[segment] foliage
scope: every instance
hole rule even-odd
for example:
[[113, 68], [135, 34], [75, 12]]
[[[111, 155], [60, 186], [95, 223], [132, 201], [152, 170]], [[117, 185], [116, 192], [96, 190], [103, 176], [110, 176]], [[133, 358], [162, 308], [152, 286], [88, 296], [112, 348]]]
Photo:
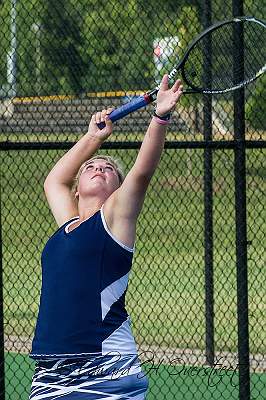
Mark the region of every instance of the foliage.
[[[181, 39], [177, 56], [181, 56], [185, 48], [195, 35], [202, 30], [203, 18], [206, 12], [201, 0], [186, 1], [167, 0], [159, 4], [154, 0], [112, 0], [107, 2], [103, 0], [27, 0], [17, 1], [17, 85], [18, 95], [67, 94], [95, 91], [146, 90], [154, 86], [155, 80], [155, 67], [153, 57], [153, 42], [155, 38], [177, 36]], [[0, 10], [0, 89], [7, 85], [7, 56], [10, 51], [10, 0], [2, 0]], [[232, 9], [221, 0], [216, 0], [213, 4], [212, 20], [215, 21], [231, 17]], [[254, 0], [245, 0], [247, 13], [261, 18], [261, 13]], [[191, 97], [185, 101], [195, 104], [198, 100]]]
[[[154, 85], [155, 68], [153, 58], [153, 38], [175, 35], [180, 32], [181, 44], [183, 48], [199, 29], [196, 9], [191, 6], [184, 6], [182, 1], [177, 6], [176, 2], [166, 1], [160, 9], [156, 8], [152, 0], [146, 2], [138, 0], [132, 0], [125, 2], [121, 0], [108, 2], [91, 0], [67, 0], [63, 3], [55, 0], [26, 0], [22, 2], [17, 2], [17, 86], [19, 95], [74, 93], [93, 91], [138, 90], [146, 90]], [[4, 46], [1, 55], [1, 87], [6, 83], [6, 74], [7, 64], [5, 58], [9, 50], [10, 42], [10, 0], [5, 0], [0, 11], [0, 19], [3, 23], [0, 34], [0, 43]], [[36, 83], [40, 78], [40, 86]]]
[[41, 0], [42, 9], [41, 22], [41, 31], [43, 36], [42, 47], [43, 61], [45, 65], [44, 74], [45, 78], [44, 83], [44, 91], [47, 93], [51, 92], [54, 93], [59, 92], [62, 86], [65, 92], [78, 93], [82, 91], [82, 79], [85, 69], [85, 62], [82, 55], [83, 38], [81, 33], [82, 19], [81, 14], [78, 13], [74, 4], [69, 0], [65, 0], [63, 5], [56, 0]]
[[260, 129], [266, 131], [266, 117], [265, 119], [266, 111], [266, 97], [265, 92], [266, 84], [266, 76], [265, 73], [262, 77], [258, 78], [258, 81], [256, 82], [256, 86], [252, 95], [248, 100], [246, 106], [246, 115], [248, 123], [255, 129]]
[[10, 21], [9, 17], [10, 11], [8, 1], [1, 3], [0, 12], [0, 27], [1, 25], [0, 32], [0, 89], [4, 87], [5, 84], [6, 86], [7, 80], [7, 68], [8, 48], [8, 44], [10, 40], [10, 34], [9, 29]]

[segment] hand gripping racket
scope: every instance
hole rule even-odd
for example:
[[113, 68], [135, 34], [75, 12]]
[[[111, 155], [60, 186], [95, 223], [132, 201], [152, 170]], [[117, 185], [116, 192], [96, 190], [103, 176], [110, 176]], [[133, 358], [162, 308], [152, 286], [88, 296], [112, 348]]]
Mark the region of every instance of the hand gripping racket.
[[[205, 30], [194, 39], [188, 47], [183, 57], [171, 71], [168, 75], [169, 79], [174, 78], [178, 72], [182, 80], [184, 88], [183, 93], [201, 93], [206, 94], [225, 93], [236, 90], [245, 86], [255, 80], [266, 71], [266, 22], [252, 17], [237, 17], [232, 19], [216, 23]], [[159, 85], [156, 88], [148, 92], [112, 111], [109, 116], [109, 119], [114, 122], [156, 100], [156, 97], [159, 90]], [[238, 43], [239, 37], [241, 37], [242, 49], [243, 52], [238, 64]], [[101, 122], [98, 126], [101, 130], [105, 127], [105, 123]], [[209, 72], [209, 76], [206, 76], [206, 67]], [[240, 60], [244, 59], [244, 65]]]

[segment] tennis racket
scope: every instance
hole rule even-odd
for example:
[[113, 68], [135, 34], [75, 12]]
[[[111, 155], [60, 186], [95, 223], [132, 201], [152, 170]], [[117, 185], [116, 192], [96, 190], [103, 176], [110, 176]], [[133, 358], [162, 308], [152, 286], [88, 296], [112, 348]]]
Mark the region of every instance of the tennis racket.
[[[227, 93], [241, 88], [254, 81], [266, 71], [266, 22], [252, 17], [237, 17], [232, 19], [216, 23], [205, 30], [194, 39], [188, 47], [183, 57], [171, 71], [168, 75], [170, 80], [174, 78], [178, 72], [184, 87], [183, 93], [201, 93], [206, 94]], [[114, 122], [156, 100], [159, 89], [159, 84], [156, 88], [148, 92], [112, 111], [109, 116], [109, 119]], [[97, 125], [101, 129], [105, 128], [105, 123], [102, 122]], [[244, 59], [244, 64], [240, 61]]]

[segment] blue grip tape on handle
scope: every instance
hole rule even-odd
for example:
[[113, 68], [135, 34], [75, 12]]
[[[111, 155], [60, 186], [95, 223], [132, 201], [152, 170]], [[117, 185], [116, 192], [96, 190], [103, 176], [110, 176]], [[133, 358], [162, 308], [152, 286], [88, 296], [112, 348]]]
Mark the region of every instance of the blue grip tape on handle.
[[[141, 96], [136, 99], [112, 111], [109, 115], [109, 119], [113, 122], [114, 122], [122, 118], [130, 113], [135, 111], [145, 106], [150, 103], [148, 96]], [[96, 125], [100, 128], [98, 129], [102, 129], [106, 126], [104, 121]]]
[[106, 125], [105, 122], [101, 122], [97, 124], [98, 128], [102, 130], [103, 129], [104, 129]]

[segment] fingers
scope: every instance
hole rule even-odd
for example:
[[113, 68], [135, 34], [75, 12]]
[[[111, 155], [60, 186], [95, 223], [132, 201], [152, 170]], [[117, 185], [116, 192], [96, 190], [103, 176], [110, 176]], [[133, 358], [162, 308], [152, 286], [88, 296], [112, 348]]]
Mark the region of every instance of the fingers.
[[95, 120], [96, 124], [101, 124], [99, 123], [104, 122], [106, 115], [106, 110], [101, 110], [103, 111], [96, 112], [95, 116]]
[[173, 99], [175, 103], [175, 106], [177, 102], [181, 96], [183, 91], [183, 86], [181, 82], [181, 80], [177, 80], [174, 84], [171, 90], [173, 94]]
[[172, 112], [176, 106], [177, 103], [182, 94], [183, 88], [183, 86], [179, 84], [178, 87], [174, 93], [173, 91], [173, 103]]
[[[108, 117], [113, 110], [113, 108], [109, 108], [101, 111], [97, 112], [93, 115], [92, 119], [94, 123], [99, 124], [102, 122], [106, 122], [106, 120], [108, 120]], [[111, 123], [111, 121], [109, 121], [107, 122]]]
[[111, 107], [107, 109], [106, 115], [108, 116], [110, 113], [111, 115], [111, 113], [114, 109], [115, 108], [111, 108]]
[[[169, 75], [165, 74], [162, 79], [160, 86], [160, 90], [165, 91], [167, 91], [169, 89], [168, 80], [168, 76]], [[170, 90], [172, 90], [174, 93], [180, 90], [182, 91], [183, 87], [179, 78], [174, 84]]]
[[172, 87], [172, 91], [175, 92], [176, 92], [180, 89], [182, 92], [183, 86], [181, 85], [181, 81], [179, 78], [174, 84]]
[[174, 93], [178, 99], [182, 94], [183, 92], [183, 85], [180, 84], [177, 89], [178, 90], [174, 91]]
[[160, 86], [160, 90], [166, 91], [167, 89], [168, 91], [168, 76], [169, 75], [165, 74], [162, 79]]

